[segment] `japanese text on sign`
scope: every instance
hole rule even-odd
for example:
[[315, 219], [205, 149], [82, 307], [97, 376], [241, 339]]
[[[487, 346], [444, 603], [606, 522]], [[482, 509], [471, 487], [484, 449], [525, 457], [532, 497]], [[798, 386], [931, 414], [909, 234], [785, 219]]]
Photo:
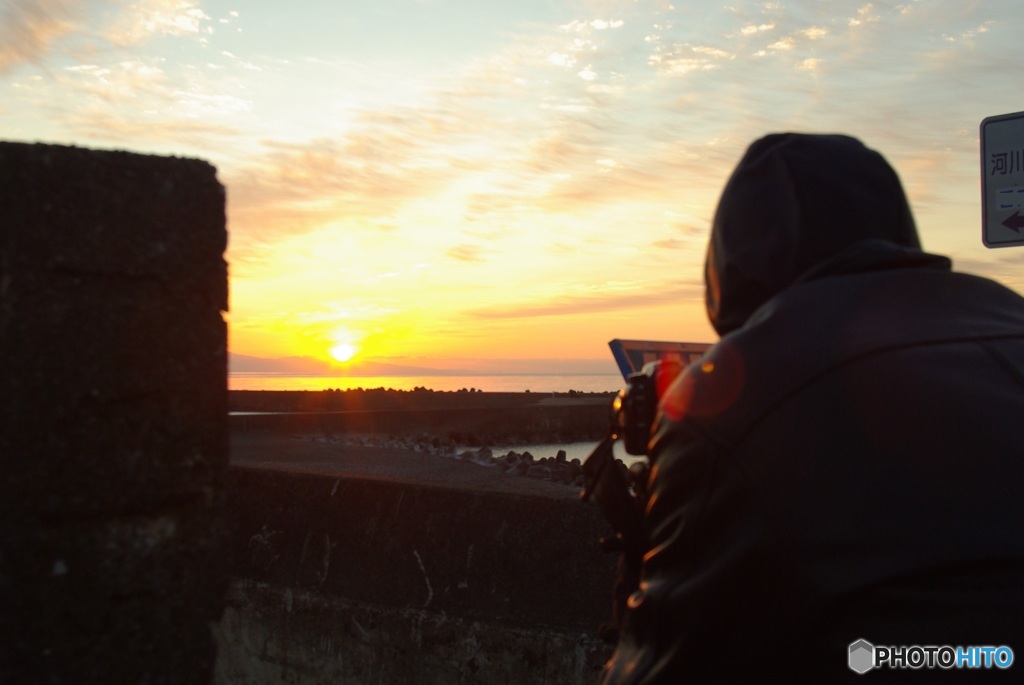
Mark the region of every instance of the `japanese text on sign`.
[[999, 175], [1003, 176], [1024, 171], [1024, 150], [1015, 150], [1008, 152], [995, 152], [991, 153], [990, 162], [991, 176]]

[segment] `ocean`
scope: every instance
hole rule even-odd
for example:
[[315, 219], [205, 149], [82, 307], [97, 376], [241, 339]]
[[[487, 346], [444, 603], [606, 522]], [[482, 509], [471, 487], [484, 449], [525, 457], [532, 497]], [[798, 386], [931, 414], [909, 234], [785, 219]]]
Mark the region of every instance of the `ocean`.
[[624, 386], [623, 378], [616, 373], [592, 375], [507, 375], [427, 376], [389, 376], [377, 377], [297, 375], [244, 372], [233, 372], [228, 374], [228, 389], [233, 390], [267, 390], [304, 391], [388, 388], [396, 390], [410, 390], [419, 387], [440, 391], [476, 390], [486, 392], [502, 392], [563, 393], [572, 390], [579, 392], [616, 392]]

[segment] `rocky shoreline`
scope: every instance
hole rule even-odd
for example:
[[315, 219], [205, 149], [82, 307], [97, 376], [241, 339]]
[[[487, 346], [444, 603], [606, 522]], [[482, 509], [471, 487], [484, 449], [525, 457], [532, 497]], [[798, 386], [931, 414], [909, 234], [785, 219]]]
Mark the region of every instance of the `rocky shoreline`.
[[550, 455], [537, 455], [512, 449], [495, 455], [496, 444], [507, 446], [596, 442], [607, 435], [612, 393], [528, 393], [444, 392], [423, 389], [400, 391], [378, 389], [374, 390], [326, 391], [235, 391], [229, 392], [232, 430], [284, 433], [310, 441], [346, 447], [398, 449], [475, 464], [504, 474], [578, 487], [583, 487], [581, 459], [569, 459], [564, 449]]
[[554, 457], [544, 457], [537, 459], [528, 450], [521, 453], [511, 450], [501, 457], [495, 457], [489, 447], [483, 447], [475, 451], [467, 451], [458, 455], [459, 459], [487, 466], [493, 466], [508, 474], [532, 478], [580, 487], [584, 485], [580, 459], [568, 460], [565, 450], [559, 450]]
[[565, 450], [559, 450], [552, 456], [537, 457], [528, 451], [509, 450], [497, 456], [493, 449], [486, 445], [471, 449], [460, 449], [449, 439], [426, 435], [414, 437], [359, 435], [327, 436], [291, 436], [298, 439], [341, 447], [352, 447], [378, 449], [398, 449], [439, 458], [456, 460], [495, 470], [499, 473], [535, 479], [575, 487], [583, 487], [582, 464], [579, 458], [568, 459]]
[[353, 436], [369, 436], [378, 441], [391, 440], [423, 445], [440, 452], [460, 446], [493, 448], [498, 445], [564, 444], [601, 440], [608, 431], [612, 393], [503, 393], [370, 390], [366, 391], [266, 391], [234, 391], [229, 395], [230, 421], [233, 430], [266, 431], [322, 436], [328, 439], [348, 439]]
[[596, 393], [571, 390], [550, 393], [522, 392], [487, 392], [475, 390], [437, 391], [430, 389], [398, 390], [381, 388], [371, 389], [358, 389], [344, 390], [292, 391], [264, 390], [232, 390], [228, 392], [229, 412], [329, 412], [367, 410], [378, 411], [409, 411], [507, 408], [540, 405], [569, 405], [608, 404], [614, 396], [614, 392]]
[[554, 456], [536, 457], [528, 451], [509, 450], [500, 456], [496, 456], [492, 448], [485, 445], [475, 449], [458, 451], [454, 444], [444, 440], [425, 436], [413, 441], [393, 440], [381, 443], [372, 438], [349, 438], [346, 443], [365, 446], [397, 447], [430, 454], [439, 457], [456, 459], [486, 467], [491, 467], [508, 474], [583, 487], [581, 464], [579, 459], [568, 459], [565, 450], [558, 450]]

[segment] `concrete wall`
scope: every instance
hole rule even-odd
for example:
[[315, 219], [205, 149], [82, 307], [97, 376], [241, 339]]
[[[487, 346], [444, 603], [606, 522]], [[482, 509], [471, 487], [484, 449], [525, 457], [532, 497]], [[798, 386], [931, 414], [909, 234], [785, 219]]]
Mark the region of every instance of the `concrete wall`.
[[226, 396], [226, 333], [221, 311], [227, 308], [224, 193], [212, 167], [200, 161], [53, 146], [0, 143], [0, 637], [0, 683], [208, 683], [216, 652], [209, 624], [221, 615], [226, 579], [219, 508], [227, 457]]
[[354, 478], [233, 467], [228, 499], [233, 581], [221, 630], [216, 682], [221, 685], [322, 684], [593, 683], [610, 652], [597, 638], [598, 625], [609, 618], [615, 558], [600, 551], [596, 539], [609, 531], [594, 507], [579, 502], [577, 493], [525, 495]]

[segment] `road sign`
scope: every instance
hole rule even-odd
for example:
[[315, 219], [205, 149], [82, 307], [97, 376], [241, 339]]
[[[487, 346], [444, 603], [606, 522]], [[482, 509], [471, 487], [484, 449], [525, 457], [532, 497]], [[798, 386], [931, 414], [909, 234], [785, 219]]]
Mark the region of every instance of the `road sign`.
[[982, 239], [985, 246], [991, 248], [1024, 245], [1024, 112], [986, 117], [980, 125], [981, 157], [982, 215]]

